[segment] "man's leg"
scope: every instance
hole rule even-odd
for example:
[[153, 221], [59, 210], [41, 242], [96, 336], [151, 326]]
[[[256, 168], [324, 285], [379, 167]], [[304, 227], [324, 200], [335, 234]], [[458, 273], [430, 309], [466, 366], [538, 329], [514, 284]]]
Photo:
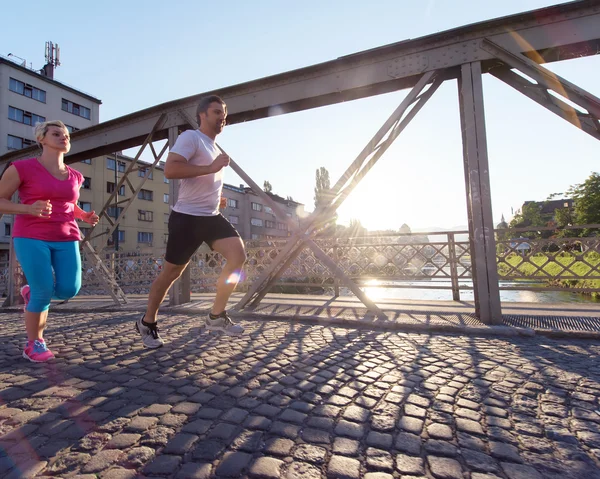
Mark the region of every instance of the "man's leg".
[[164, 261], [163, 267], [159, 275], [152, 284], [149, 295], [147, 308], [144, 319], [144, 322], [149, 323], [156, 323], [157, 319], [158, 310], [165, 298], [168, 291], [172, 285], [181, 275], [190, 262], [181, 265], [177, 265]]
[[219, 331], [229, 335], [238, 335], [243, 333], [244, 329], [241, 325], [233, 323], [227, 314], [226, 310], [227, 302], [239, 280], [244, 262], [246, 257], [243, 242], [238, 236], [215, 240], [212, 245], [212, 248], [226, 259], [226, 264], [217, 282], [217, 291], [214, 303], [210, 314], [206, 321], [206, 327], [208, 330]]
[[173, 283], [182, 273], [188, 264], [176, 265], [165, 261], [161, 272], [152, 284], [149, 296], [147, 310], [144, 316], [143, 316], [136, 321], [135, 326], [141, 337], [144, 346], [153, 349], [163, 347], [164, 341], [159, 334], [158, 328], [156, 323], [158, 310], [165, 297], [167, 292]]
[[246, 259], [246, 255], [243, 241], [238, 236], [215, 240], [212, 245], [213, 250], [220, 254], [226, 259], [226, 263], [217, 282], [216, 289], [216, 297], [211, 311], [213, 315], [217, 315], [226, 310], [226, 306], [229, 298], [239, 281], [243, 266]]

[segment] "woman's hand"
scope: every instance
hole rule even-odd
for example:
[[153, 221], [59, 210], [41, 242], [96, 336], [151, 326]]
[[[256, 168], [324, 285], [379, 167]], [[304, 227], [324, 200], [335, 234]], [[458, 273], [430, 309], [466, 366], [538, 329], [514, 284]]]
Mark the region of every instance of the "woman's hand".
[[81, 220], [93, 226], [94, 226], [98, 223], [99, 219], [98, 215], [95, 214], [95, 211], [91, 211], [89, 212], [83, 212], [81, 215]]
[[51, 214], [52, 210], [52, 205], [50, 200], [39, 200], [29, 206], [29, 214], [38, 217], [45, 218], [49, 218]]

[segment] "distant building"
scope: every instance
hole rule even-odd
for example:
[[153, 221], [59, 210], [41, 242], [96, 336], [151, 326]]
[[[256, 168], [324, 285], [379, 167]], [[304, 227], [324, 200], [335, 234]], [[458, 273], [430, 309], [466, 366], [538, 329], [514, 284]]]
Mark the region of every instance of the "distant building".
[[[35, 144], [33, 128], [36, 123], [48, 120], [62, 120], [71, 132], [86, 128], [99, 123], [99, 111], [101, 100], [54, 79], [54, 66], [48, 63], [40, 70], [35, 70], [26, 66], [26, 61], [15, 62], [9, 57], [0, 56], [0, 155], [12, 150], [16, 150]], [[12, 232], [12, 215], [4, 215], [0, 220], [0, 261], [6, 261]]]
[[536, 205], [542, 218], [543, 219], [549, 222], [555, 220], [556, 211], [558, 210], [567, 209], [571, 210], [574, 206], [574, 200], [566, 198], [568, 199], [562, 199], [542, 201], [539, 202], [535, 201], [525, 201], [521, 207], [520, 212], [524, 211], [527, 206]]
[[[235, 226], [242, 238], [246, 240], [257, 239], [272, 239], [290, 236], [290, 232], [287, 224], [284, 219], [276, 217], [272, 209], [250, 188], [242, 185], [238, 188], [225, 184], [223, 191], [223, 196], [227, 197], [227, 208], [222, 211], [223, 215]], [[291, 199], [287, 199], [272, 193], [267, 193], [272, 200], [282, 207], [288, 218], [292, 219], [295, 225], [299, 225], [300, 220], [304, 216], [304, 205]]]
[[508, 225], [503, 214], [502, 214], [500, 223], [497, 225], [497, 229], [507, 229], [508, 227]]

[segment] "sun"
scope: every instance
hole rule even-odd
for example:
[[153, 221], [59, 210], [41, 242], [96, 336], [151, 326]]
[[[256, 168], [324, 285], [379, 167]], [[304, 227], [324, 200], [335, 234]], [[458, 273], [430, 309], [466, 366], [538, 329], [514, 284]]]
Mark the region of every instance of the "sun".
[[338, 211], [338, 224], [349, 226], [351, 222], [358, 220], [363, 227], [370, 231], [390, 229], [396, 229], [398, 228], [392, 211], [384, 206], [390, 199], [390, 192], [382, 191], [380, 187], [367, 183], [365, 178], [364, 184], [360, 184], [348, 197], [341, 206]]

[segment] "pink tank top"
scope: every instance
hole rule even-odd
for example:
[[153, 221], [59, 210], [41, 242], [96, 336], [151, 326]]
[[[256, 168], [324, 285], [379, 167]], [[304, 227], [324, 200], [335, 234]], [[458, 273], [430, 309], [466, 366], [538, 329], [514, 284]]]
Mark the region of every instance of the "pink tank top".
[[80, 231], [74, 216], [74, 208], [79, 196], [79, 191], [83, 183], [83, 176], [77, 171], [67, 166], [69, 174], [67, 179], [61, 180], [56, 178], [35, 158], [13, 162], [21, 181], [18, 191], [21, 203], [26, 204], [32, 204], [39, 200], [50, 200], [52, 204], [52, 212], [50, 218], [41, 218], [25, 214], [15, 215], [13, 237], [36, 239], [47, 241], [79, 241], [81, 237]]

